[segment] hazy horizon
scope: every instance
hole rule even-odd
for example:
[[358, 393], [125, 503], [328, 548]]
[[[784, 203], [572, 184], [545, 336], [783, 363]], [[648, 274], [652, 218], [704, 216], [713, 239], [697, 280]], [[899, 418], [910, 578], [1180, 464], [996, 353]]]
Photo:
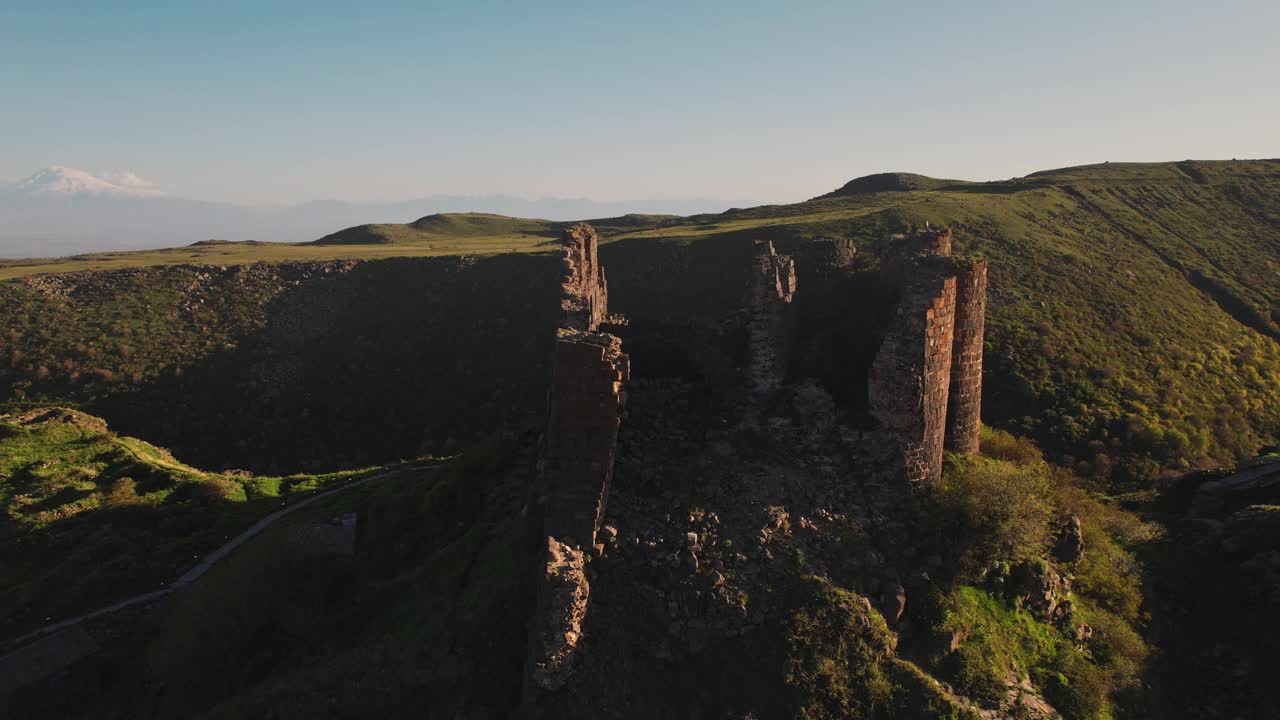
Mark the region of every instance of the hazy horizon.
[[779, 203], [811, 198], [858, 176], [887, 170], [969, 180], [1003, 179], [1042, 169], [1113, 160], [1219, 159], [1280, 156], [1280, 99], [1268, 91], [1280, 51], [1269, 35], [1280, 19], [1275, 3], [1235, 1], [1209, 5], [1180, 1], [1117, 4], [1092, 1], [1063, 6], [848, 3], [661, 3], [629, 8], [566, 1], [531, 7], [504, 4], [315, 6], [292, 2], [180, 8], [145, 2], [0, 8], [1, 177], [14, 181], [50, 164], [137, 176], [175, 196], [259, 206], [330, 199], [364, 204], [435, 195], [583, 198], [601, 202], [702, 198]]

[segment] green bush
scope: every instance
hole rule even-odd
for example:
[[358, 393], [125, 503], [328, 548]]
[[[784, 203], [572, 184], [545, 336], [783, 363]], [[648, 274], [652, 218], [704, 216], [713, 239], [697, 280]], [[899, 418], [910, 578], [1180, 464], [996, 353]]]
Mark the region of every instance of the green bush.
[[994, 459], [1005, 460], [1021, 464], [1034, 464], [1043, 460], [1043, 456], [1039, 448], [1030, 440], [1016, 436], [1008, 432], [983, 426], [980, 432], [980, 449], [982, 454]]
[[1094, 662], [1108, 673], [1108, 686], [1117, 689], [1134, 688], [1140, 680], [1140, 674], [1149, 651], [1142, 637], [1121, 617], [1114, 613], [1080, 604], [1077, 616], [1091, 627], [1092, 634], [1087, 643], [1087, 648]]
[[1043, 690], [1046, 700], [1068, 720], [1094, 720], [1108, 716], [1103, 714], [1108, 706], [1109, 687], [1106, 673], [1100, 668], [1092, 664], [1081, 654], [1072, 652], [1059, 655], [1051, 666], [1037, 673], [1034, 679]]
[[102, 498], [102, 507], [108, 509], [121, 509], [139, 506], [144, 501], [136, 494], [136, 483], [132, 478], [124, 477], [113, 482], [109, 490]]
[[877, 706], [883, 706], [890, 698], [892, 687], [884, 673], [882, 662], [891, 652], [890, 636], [882, 616], [873, 611], [865, 599], [816, 578], [805, 581], [803, 591], [806, 596], [788, 624], [786, 637], [787, 651], [786, 684], [794, 690], [795, 717], [810, 720], [871, 718]]
[[1052, 540], [1050, 527], [1054, 512], [1049, 471], [1043, 464], [1019, 465], [982, 458], [953, 456], [948, 459], [940, 488], [934, 498], [940, 540], [959, 553], [960, 569], [969, 573], [979, 572], [998, 560], [1014, 562], [1042, 557], [1048, 549]]

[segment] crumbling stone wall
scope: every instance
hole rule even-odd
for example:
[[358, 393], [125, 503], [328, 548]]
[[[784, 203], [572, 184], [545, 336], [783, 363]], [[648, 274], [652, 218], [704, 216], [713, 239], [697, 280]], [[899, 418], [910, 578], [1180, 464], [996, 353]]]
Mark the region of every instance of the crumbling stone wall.
[[856, 258], [856, 247], [852, 240], [847, 238], [821, 238], [811, 240], [795, 241], [784, 246], [779, 245], [784, 253], [794, 258], [799, 272], [805, 276], [806, 295], [812, 280], [820, 280], [830, 275], [836, 274], [852, 265]]
[[569, 331], [559, 339], [556, 346], [544, 469], [548, 493], [544, 527], [547, 535], [589, 549], [595, 544], [595, 533], [606, 503], [614, 460], [618, 428], [625, 403], [624, 387], [630, 374], [629, 357], [621, 351], [621, 340], [610, 334]]
[[578, 223], [564, 230], [561, 238], [562, 297], [561, 301], [562, 315], [561, 327], [574, 330], [595, 331], [607, 315], [608, 294], [605, 273], [598, 260], [599, 237], [594, 228], [584, 223]]
[[771, 241], [757, 242], [747, 310], [748, 314], [749, 355], [748, 382], [754, 393], [763, 394], [776, 390], [785, 376], [789, 342], [793, 332], [793, 320], [790, 306], [795, 296], [797, 285], [795, 262], [790, 256], [779, 255]]
[[586, 568], [586, 555], [594, 550], [597, 529], [606, 507], [616, 454], [617, 436], [625, 404], [625, 388], [630, 376], [629, 357], [621, 351], [621, 339], [598, 330], [608, 314], [606, 278], [597, 260], [598, 235], [588, 224], [577, 224], [565, 230], [562, 237], [561, 326], [557, 331], [548, 407], [548, 420], [542, 464], [546, 492], [543, 529], [546, 548], [537, 609], [530, 630], [525, 688], [526, 706], [532, 713], [541, 693], [561, 688], [569, 681], [591, 593]]
[[978, 451], [981, 420], [981, 406], [984, 332], [987, 282], [987, 264], [985, 260], [977, 260], [957, 270], [954, 334], [945, 444], [948, 451], [964, 454], [973, 454]]
[[868, 391], [869, 408], [880, 429], [880, 441], [887, 454], [888, 473], [904, 481], [914, 490], [926, 490], [940, 480], [944, 447], [945, 424], [950, 383], [956, 294], [956, 277], [950, 263], [926, 256], [917, 256], [903, 268], [906, 275], [894, 321], [877, 354], [870, 372]]
[[881, 258], [881, 273], [905, 282], [905, 275], [915, 258], [922, 255], [950, 256], [952, 251], [953, 232], [949, 228], [942, 230], [928, 230], [895, 235], [889, 238], [889, 244]]
[[540, 691], [552, 691], [563, 687], [572, 675], [572, 663], [582, 632], [582, 624], [586, 614], [590, 588], [586, 578], [586, 556], [582, 550], [557, 541], [554, 537], [546, 537], [545, 561], [535, 622], [530, 634], [526, 695]]

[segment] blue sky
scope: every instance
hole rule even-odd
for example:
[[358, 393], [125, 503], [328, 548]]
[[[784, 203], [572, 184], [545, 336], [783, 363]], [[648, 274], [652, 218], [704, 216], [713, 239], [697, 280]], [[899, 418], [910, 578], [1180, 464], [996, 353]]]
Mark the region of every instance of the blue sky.
[[237, 2], [24, 2], [0, 0], [0, 179], [13, 180], [53, 163], [98, 171], [132, 171], [176, 195], [262, 204], [333, 198], [361, 201], [400, 199], [436, 193], [579, 197], [607, 200], [698, 197], [781, 202], [818, 195], [857, 175], [894, 170], [968, 179], [1000, 179], [1046, 168], [1100, 161], [1280, 156], [1280, 2], [1267, 1], [881, 2], [467, 2]]

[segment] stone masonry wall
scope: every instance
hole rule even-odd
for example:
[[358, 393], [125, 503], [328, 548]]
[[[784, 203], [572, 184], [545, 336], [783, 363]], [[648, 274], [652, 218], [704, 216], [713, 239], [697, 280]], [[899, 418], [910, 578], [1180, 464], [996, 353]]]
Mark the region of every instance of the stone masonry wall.
[[957, 271], [954, 335], [945, 445], [948, 450], [963, 454], [973, 454], [978, 451], [981, 420], [981, 407], [984, 333], [987, 281], [987, 264], [985, 260], [979, 260]]
[[588, 224], [578, 223], [564, 230], [561, 241], [562, 257], [562, 318], [561, 327], [574, 330], [595, 331], [607, 314], [608, 292], [604, 269], [599, 265], [598, 256], [599, 239], [595, 230]]
[[615, 459], [618, 432], [625, 404], [625, 388], [630, 376], [630, 363], [618, 337], [597, 331], [608, 313], [605, 275], [597, 260], [598, 236], [588, 224], [577, 224], [565, 230], [562, 237], [561, 326], [557, 331], [548, 404], [548, 421], [541, 467], [546, 488], [543, 526], [545, 550], [537, 607], [531, 624], [525, 678], [525, 711], [534, 716], [541, 694], [561, 688], [570, 680], [591, 590], [586, 571], [586, 556], [594, 550], [596, 533], [606, 507]]
[[882, 272], [905, 281], [904, 274], [912, 264], [913, 259], [921, 255], [951, 256], [953, 235], [950, 229], [919, 231], [896, 235], [890, 238], [891, 242], [881, 259]]
[[870, 411], [880, 428], [882, 449], [888, 453], [886, 470], [896, 479], [905, 480], [913, 490], [926, 490], [936, 484], [941, 475], [945, 426], [950, 381], [956, 290], [955, 272], [949, 265], [932, 261], [926, 255], [908, 263], [904, 270], [906, 276], [894, 322], [873, 363], [869, 378], [868, 395]]
[[556, 345], [544, 470], [547, 481], [548, 498], [545, 513], [545, 533], [563, 542], [589, 549], [594, 545], [596, 528], [606, 503], [613, 465], [617, 434], [625, 401], [624, 386], [630, 374], [629, 357], [621, 352], [621, 340], [610, 334], [579, 332], [563, 334]]
[[791, 257], [777, 254], [772, 242], [757, 242], [747, 310], [748, 314], [749, 355], [748, 380], [751, 389], [758, 394], [766, 394], [778, 388], [785, 376], [789, 342], [792, 334], [791, 304], [797, 288], [795, 262]]

